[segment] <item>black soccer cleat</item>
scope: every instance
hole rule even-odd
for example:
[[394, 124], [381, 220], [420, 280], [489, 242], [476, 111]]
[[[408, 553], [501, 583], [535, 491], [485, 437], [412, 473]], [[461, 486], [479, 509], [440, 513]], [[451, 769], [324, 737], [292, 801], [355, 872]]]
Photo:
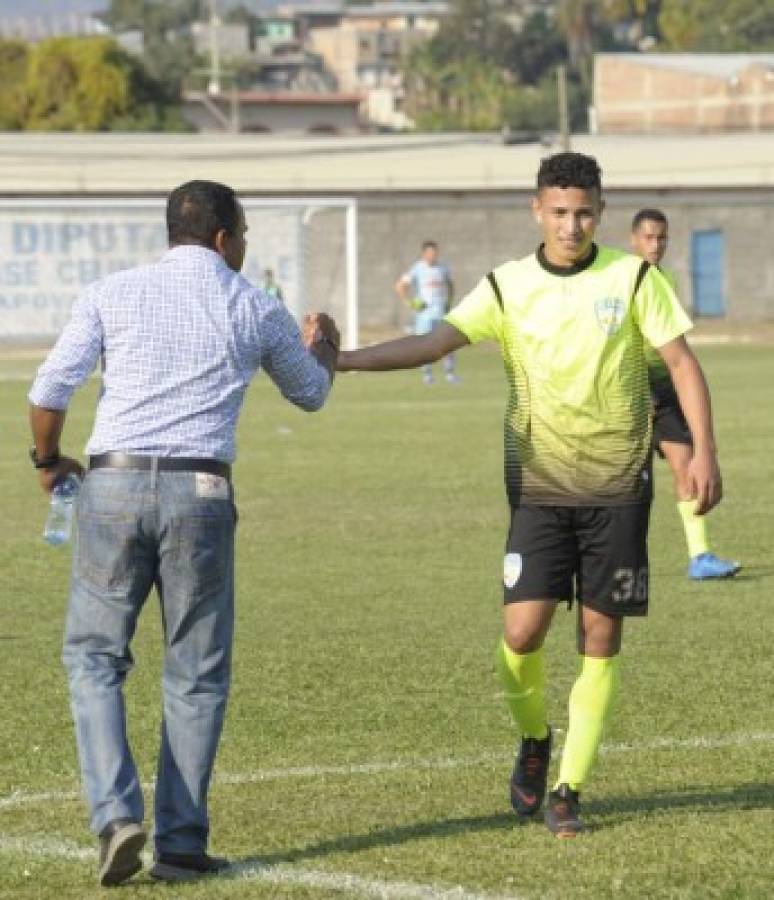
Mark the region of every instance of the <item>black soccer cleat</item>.
[[570, 789], [568, 784], [563, 783], [559, 785], [557, 789], [549, 792], [544, 816], [546, 825], [553, 834], [560, 838], [572, 838], [584, 830], [585, 826], [580, 817], [579, 793]]
[[528, 817], [533, 815], [540, 809], [545, 795], [551, 754], [552, 735], [549, 727], [547, 738], [542, 739], [530, 738], [522, 739], [510, 781], [511, 803], [514, 810], [519, 816]]

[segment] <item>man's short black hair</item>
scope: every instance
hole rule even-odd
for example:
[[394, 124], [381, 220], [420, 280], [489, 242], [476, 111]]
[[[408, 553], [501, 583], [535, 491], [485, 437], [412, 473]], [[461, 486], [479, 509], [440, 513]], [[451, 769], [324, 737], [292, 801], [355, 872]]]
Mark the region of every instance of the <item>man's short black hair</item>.
[[596, 188], [600, 193], [602, 189], [601, 178], [601, 170], [597, 162], [593, 157], [574, 152], [561, 152], [542, 159], [537, 176], [537, 191], [549, 187], [591, 189]]
[[183, 184], [173, 190], [168, 197], [166, 214], [169, 244], [173, 246], [183, 244], [197, 244], [210, 247], [217, 232], [222, 229], [230, 235], [236, 234], [240, 219], [240, 207], [233, 189], [220, 183], [203, 180], [195, 180]]
[[422, 251], [427, 250], [425, 249], [431, 248], [438, 249], [438, 245], [436, 241], [431, 239], [427, 239], [422, 242]]
[[636, 213], [632, 221], [631, 230], [635, 232], [644, 221], [651, 221], [666, 225], [668, 225], [668, 221], [666, 216], [661, 210], [654, 208], [643, 208]]

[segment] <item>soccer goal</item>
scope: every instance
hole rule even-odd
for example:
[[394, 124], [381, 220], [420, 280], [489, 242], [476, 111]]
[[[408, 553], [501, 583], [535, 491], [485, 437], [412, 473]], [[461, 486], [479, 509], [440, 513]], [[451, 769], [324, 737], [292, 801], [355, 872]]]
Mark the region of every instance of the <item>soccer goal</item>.
[[[0, 200], [0, 340], [7, 342], [51, 341], [57, 336], [68, 317], [72, 303], [86, 285], [110, 273], [159, 258], [167, 247], [163, 198], [88, 198], [17, 198]], [[242, 199], [248, 226], [248, 248], [242, 272], [255, 285], [264, 286], [269, 271], [291, 313], [298, 319], [311, 309], [326, 311], [339, 323], [345, 348], [358, 346], [357, 250], [357, 201], [352, 198], [246, 198]]]
[[358, 336], [357, 255], [357, 201], [351, 198], [275, 198], [271, 199], [245, 199], [244, 205], [250, 230], [248, 234], [248, 254], [243, 271], [248, 279], [255, 284], [264, 284], [266, 269], [270, 269], [281, 289], [287, 306], [299, 320], [305, 312], [314, 309], [325, 311], [334, 317], [340, 327], [344, 348], [357, 347]]

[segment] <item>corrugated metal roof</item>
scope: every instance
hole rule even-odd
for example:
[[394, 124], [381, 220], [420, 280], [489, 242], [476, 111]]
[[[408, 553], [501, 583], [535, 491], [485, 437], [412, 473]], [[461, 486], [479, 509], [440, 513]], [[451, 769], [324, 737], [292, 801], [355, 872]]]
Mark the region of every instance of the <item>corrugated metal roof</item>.
[[[0, 193], [123, 193], [166, 192], [186, 179], [207, 178], [231, 184], [239, 191], [274, 193], [445, 190], [478, 190], [532, 188], [540, 158], [560, 148], [530, 144], [507, 146], [496, 136], [475, 134], [336, 137], [280, 137], [276, 135], [42, 134], [0, 134]], [[607, 188], [749, 187], [774, 186], [774, 133], [683, 137], [655, 136], [576, 136], [572, 148], [595, 155], [602, 167]]]
[[403, 2], [403, 0], [383, 0], [372, 5], [349, 6], [342, 2], [323, 3], [316, 0], [292, 0], [279, 6], [279, 10], [282, 14], [291, 16], [307, 14], [318, 15], [340, 15], [345, 18], [358, 18], [378, 16], [405, 15], [434, 15], [441, 16], [448, 13], [449, 3], [444, 0], [427, 0], [427, 2]]
[[[237, 96], [240, 103], [303, 105], [359, 105], [363, 100], [363, 95], [356, 93], [311, 92], [289, 91], [238, 90]], [[190, 101], [200, 101], [204, 98], [230, 103], [232, 95], [227, 92], [222, 94], [214, 95], [201, 91], [186, 91], [183, 99]]]

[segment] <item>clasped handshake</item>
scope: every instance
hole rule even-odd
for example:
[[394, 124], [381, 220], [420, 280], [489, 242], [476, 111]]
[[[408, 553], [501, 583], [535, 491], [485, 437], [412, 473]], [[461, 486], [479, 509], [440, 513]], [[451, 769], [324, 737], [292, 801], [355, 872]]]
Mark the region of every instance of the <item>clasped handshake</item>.
[[332, 350], [338, 353], [340, 346], [340, 334], [335, 322], [331, 317], [324, 313], [315, 312], [304, 314], [302, 328], [302, 334], [304, 345], [309, 349], [314, 349], [315, 345], [323, 343], [330, 346]]

